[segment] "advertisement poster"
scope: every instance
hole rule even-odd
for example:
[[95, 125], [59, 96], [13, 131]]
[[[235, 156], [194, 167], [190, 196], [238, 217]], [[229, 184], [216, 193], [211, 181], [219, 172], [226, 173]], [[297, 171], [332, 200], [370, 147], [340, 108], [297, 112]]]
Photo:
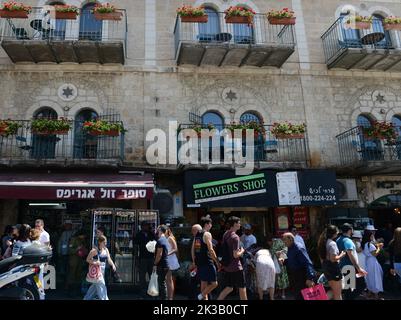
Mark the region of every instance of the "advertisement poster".
[[284, 207], [274, 208], [275, 231], [276, 229], [275, 235], [281, 237], [286, 231], [287, 233], [290, 223], [290, 208]]
[[279, 199], [279, 205], [301, 205], [301, 200], [298, 182], [297, 172], [280, 172], [276, 174], [277, 184], [277, 188]]

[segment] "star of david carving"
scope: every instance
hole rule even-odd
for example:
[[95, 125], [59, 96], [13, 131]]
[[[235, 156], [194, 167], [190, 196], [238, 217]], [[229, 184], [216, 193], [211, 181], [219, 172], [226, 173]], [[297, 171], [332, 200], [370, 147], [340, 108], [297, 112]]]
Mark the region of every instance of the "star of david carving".
[[71, 96], [73, 96], [73, 94], [74, 90], [72, 88], [68, 87], [64, 89], [63, 90], [63, 97], [64, 95], [67, 99]]
[[228, 100], [232, 101], [237, 99], [236, 93], [231, 90], [230, 91], [226, 93], [226, 99], [230, 99]]
[[376, 97], [376, 101], [380, 103], [384, 103], [385, 101], [385, 97], [379, 93]]

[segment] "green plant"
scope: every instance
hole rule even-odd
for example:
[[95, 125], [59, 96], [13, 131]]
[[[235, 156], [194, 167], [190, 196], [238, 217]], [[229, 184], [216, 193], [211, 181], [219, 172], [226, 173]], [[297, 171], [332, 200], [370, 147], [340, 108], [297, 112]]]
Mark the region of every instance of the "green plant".
[[106, 4], [96, 4], [96, 5], [93, 10], [93, 13], [101, 13], [99, 14], [106, 13], [111, 13], [116, 12], [117, 8], [109, 3], [104, 3]]
[[205, 14], [205, 9], [202, 7], [193, 7], [188, 5], [184, 5], [184, 6], [178, 8], [177, 10], [177, 14], [180, 16], [186, 16], [197, 17], [204, 16]]
[[84, 122], [83, 127], [84, 131], [92, 131], [101, 133], [105, 133], [110, 131], [125, 132], [127, 132], [126, 131], [121, 123], [117, 122], [110, 122], [102, 120], [91, 120], [93, 121], [88, 121]]
[[386, 17], [383, 21], [384, 24], [401, 24], [401, 19], [400, 17], [388, 16], [390, 17]]
[[18, 128], [22, 127], [22, 125], [17, 122], [10, 120], [0, 120], [0, 135], [4, 137], [7, 137], [11, 135], [15, 135], [17, 132]]
[[367, 127], [362, 127], [363, 134], [366, 136], [364, 137], [382, 139], [387, 140], [388, 143], [394, 143], [397, 137], [397, 133], [396, 129], [393, 125], [392, 123], [386, 122], [382, 122], [374, 121], [371, 126]]
[[78, 16], [79, 12], [79, 8], [75, 6], [71, 5], [56, 5], [55, 7], [55, 11], [58, 12], [73, 12], [77, 14]]
[[287, 135], [300, 134], [304, 134], [306, 130], [306, 125], [304, 124], [300, 124], [296, 125], [289, 122], [284, 122], [280, 123], [274, 123], [271, 129], [271, 132], [275, 135]]
[[360, 22], [372, 23], [373, 19], [373, 17], [371, 16], [363, 16], [357, 15], [355, 16], [351, 16], [347, 19], [346, 23], [348, 24]]
[[253, 17], [256, 13], [252, 9], [240, 6], [231, 6], [224, 12], [226, 16], [227, 17], [240, 16], [249, 17]]
[[51, 119], [41, 118], [39, 119], [35, 119], [31, 121], [31, 127], [32, 131], [40, 133], [54, 133], [58, 131], [69, 131], [71, 128], [71, 121], [67, 119], [63, 118], [57, 119]]
[[10, 11], [25, 11], [28, 13], [31, 11], [32, 7], [24, 4], [22, 3], [18, 3], [14, 1], [7, 1], [9, 2], [5, 2], [2, 7], [1, 10]]
[[286, 18], [294, 18], [294, 11], [293, 11], [288, 8], [284, 8], [281, 10], [272, 10], [268, 11], [267, 16], [269, 18], [279, 18], [277, 19]]

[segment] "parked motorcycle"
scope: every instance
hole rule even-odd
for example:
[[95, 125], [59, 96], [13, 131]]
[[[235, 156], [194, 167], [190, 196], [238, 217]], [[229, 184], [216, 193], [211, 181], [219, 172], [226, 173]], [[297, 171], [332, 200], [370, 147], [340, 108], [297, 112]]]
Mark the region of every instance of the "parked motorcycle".
[[52, 256], [52, 251], [46, 246], [32, 245], [23, 249], [23, 251], [21, 255], [11, 257], [0, 261], [0, 299], [38, 300], [43, 296], [43, 291], [44, 285], [40, 280], [39, 274], [43, 271], [44, 265], [49, 262]]

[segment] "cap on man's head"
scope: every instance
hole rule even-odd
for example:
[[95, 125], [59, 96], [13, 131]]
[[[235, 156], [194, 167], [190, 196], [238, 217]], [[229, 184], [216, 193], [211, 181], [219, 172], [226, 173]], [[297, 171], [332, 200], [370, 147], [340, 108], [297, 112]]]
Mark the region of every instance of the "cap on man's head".
[[245, 224], [243, 227], [244, 230], [251, 230], [252, 228], [253, 227], [249, 224]]
[[353, 226], [352, 225], [348, 223], [344, 223], [341, 227], [341, 231], [344, 233], [348, 232], [349, 230], [353, 230]]

